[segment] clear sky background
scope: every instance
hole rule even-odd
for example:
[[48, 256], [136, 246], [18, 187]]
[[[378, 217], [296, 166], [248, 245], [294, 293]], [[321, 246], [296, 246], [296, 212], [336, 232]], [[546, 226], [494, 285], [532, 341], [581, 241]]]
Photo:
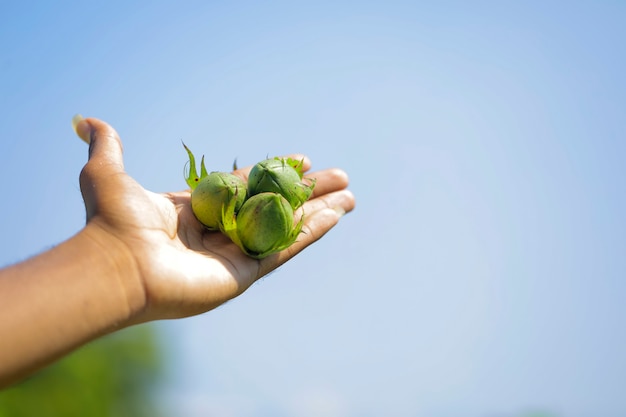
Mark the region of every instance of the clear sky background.
[[0, 2], [0, 181], [2, 186], [0, 264], [14, 263], [68, 238], [85, 224], [77, 177], [86, 159], [87, 147], [72, 133], [71, 118], [76, 113], [105, 119], [116, 128], [124, 140], [127, 171], [151, 191], [185, 189], [183, 170], [186, 158], [181, 139], [197, 154], [205, 153], [209, 169], [228, 170], [235, 158], [244, 166], [273, 155], [303, 151], [318, 169], [339, 166], [349, 172], [358, 207], [320, 242], [231, 302], [213, 312], [190, 319], [156, 323], [167, 350], [168, 376], [160, 400], [185, 416], [342, 416], [515, 417], [534, 410], [558, 416], [626, 416], [626, 184], [626, 47], [626, 3], [620, 1], [552, 2], [387, 1], [245, 2], [125, 2]]

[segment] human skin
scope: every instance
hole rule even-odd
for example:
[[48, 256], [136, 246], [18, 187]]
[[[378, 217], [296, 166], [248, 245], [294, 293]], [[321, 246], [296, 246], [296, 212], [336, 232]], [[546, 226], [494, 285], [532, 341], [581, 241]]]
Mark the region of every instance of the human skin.
[[[72, 237], [49, 250], [22, 262], [0, 270], [0, 388], [16, 382], [84, 344], [101, 336], [136, 324], [163, 319], [182, 318], [207, 312], [242, 293], [258, 279], [277, 268], [316, 241], [337, 224], [342, 215], [354, 209], [355, 198], [348, 189], [348, 177], [344, 171], [334, 168], [306, 174], [317, 179], [313, 194], [298, 213], [306, 213], [302, 234], [291, 247], [260, 260], [249, 258], [222, 233], [206, 231], [191, 212], [189, 190], [158, 194], [145, 189], [124, 171], [121, 139], [113, 128], [101, 120], [89, 118], [80, 121], [76, 126], [77, 135], [89, 144], [89, 158], [79, 177], [87, 218], [85, 227]], [[302, 155], [287, 155], [303, 160], [305, 170], [310, 169], [311, 162]], [[249, 167], [233, 172], [245, 179], [250, 171]]]

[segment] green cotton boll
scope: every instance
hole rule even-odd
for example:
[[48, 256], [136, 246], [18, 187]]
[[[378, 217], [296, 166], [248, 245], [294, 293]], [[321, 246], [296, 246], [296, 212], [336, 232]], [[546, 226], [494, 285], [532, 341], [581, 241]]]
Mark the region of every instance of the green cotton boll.
[[257, 259], [261, 259], [287, 248], [295, 242], [302, 230], [304, 223], [304, 212], [300, 217], [298, 222], [294, 226], [294, 210], [300, 207], [311, 195], [316, 179], [307, 179], [309, 185], [302, 182], [303, 176], [302, 162], [288, 158], [279, 158], [263, 161], [253, 168], [250, 174], [253, 184], [253, 193], [249, 193], [246, 181], [230, 173], [216, 172], [208, 173], [202, 156], [199, 167], [191, 150], [183, 143], [184, 148], [188, 155], [189, 160], [185, 167], [185, 180], [191, 191], [191, 208], [197, 219], [209, 230], [220, 230], [247, 256]]
[[225, 234], [247, 255], [256, 259], [261, 259], [287, 248], [294, 243], [302, 230], [304, 222], [304, 214], [300, 219], [294, 226], [294, 212], [289, 203], [283, 196], [277, 193], [260, 193], [247, 199], [239, 211], [235, 214], [235, 201], [233, 200], [223, 209], [221, 231]]
[[249, 198], [244, 204], [237, 215], [237, 234], [241, 243], [247, 251], [253, 254], [265, 254], [292, 242], [294, 219], [293, 209], [287, 200], [278, 193], [261, 193]]
[[256, 164], [252, 169], [248, 177], [248, 195], [251, 196], [265, 192], [272, 192], [281, 194], [289, 203], [294, 210], [301, 206], [311, 196], [314, 185], [314, 180], [310, 186], [302, 182], [302, 174], [301, 161], [297, 161], [287, 158], [274, 158], [262, 161]]
[[223, 207], [228, 205], [233, 198], [235, 201], [235, 211], [239, 210], [246, 198], [246, 184], [244, 180], [232, 174], [223, 172], [212, 172], [200, 179], [191, 195], [191, 205], [194, 214], [199, 221], [210, 230], [219, 230], [221, 227]]

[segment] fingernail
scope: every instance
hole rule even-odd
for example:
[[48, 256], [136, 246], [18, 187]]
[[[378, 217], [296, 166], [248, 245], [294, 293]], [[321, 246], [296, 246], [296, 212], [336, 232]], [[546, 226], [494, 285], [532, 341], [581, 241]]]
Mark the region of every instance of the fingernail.
[[346, 214], [345, 208], [344, 210], [341, 206], [337, 206], [332, 209], [341, 217]]
[[80, 124], [86, 119], [82, 115], [76, 114], [72, 119], [72, 125], [75, 132], [82, 140], [88, 144], [90, 144], [91, 138], [90, 126], [86, 122], [81, 124], [86, 127], [78, 127], [82, 125]]
[[72, 125], [75, 132], [76, 133], [78, 134], [77, 127], [77, 126], [84, 118], [82, 115], [78, 114], [77, 114], [73, 116], [72, 121]]

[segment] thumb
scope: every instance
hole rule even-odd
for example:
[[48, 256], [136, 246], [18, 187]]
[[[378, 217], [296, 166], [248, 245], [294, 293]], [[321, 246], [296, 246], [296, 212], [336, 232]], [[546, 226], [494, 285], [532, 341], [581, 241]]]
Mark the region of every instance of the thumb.
[[79, 116], [73, 119], [74, 128], [78, 136], [89, 144], [89, 158], [81, 172], [79, 180], [81, 190], [87, 211], [87, 219], [91, 218], [99, 212], [103, 205], [103, 201], [109, 193], [116, 193], [119, 188], [116, 180], [124, 172], [122, 143], [117, 133], [108, 123], [94, 118], [83, 118]]
[[84, 141], [89, 144], [89, 161], [102, 168], [107, 167], [107, 172], [109, 169], [120, 172], [124, 170], [123, 161], [123, 150], [121, 141], [117, 132], [110, 125], [103, 121], [93, 118], [82, 118], [82, 116], [75, 116], [73, 119], [74, 128], [78, 136]]

